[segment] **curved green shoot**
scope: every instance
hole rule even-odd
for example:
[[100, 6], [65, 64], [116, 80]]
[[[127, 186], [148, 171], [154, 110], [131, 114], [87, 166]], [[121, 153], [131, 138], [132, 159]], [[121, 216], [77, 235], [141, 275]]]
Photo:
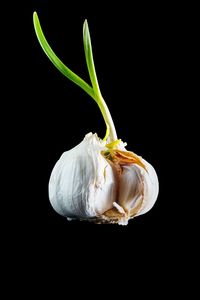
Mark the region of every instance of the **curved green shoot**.
[[36, 12], [34, 12], [33, 17], [34, 26], [36, 34], [42, 48], [47, 56], [59, 71], [65, 76], [79, 86], [84, 90], [95, 100], [94, 93], [93, 89], [82, 79], [67, 67], [62, 62], [56, 55], [51, 48], [46, 39], [43, 33], [39, 20], [38, 16]]
[[97, 95], [101, 94], [100, 91], [96, 74], [94, 62], [93, 57], [91, 41], [87, 20], [85, 20], [83, 26], [83, 38], [84, 48], [86, 60], [87, 65], [93, 89], [96, 95]]
[[100, 109], [105, 121], [107, 128], [106, 132], [106, 136], [109, 135], [111, 140], [116, 140], [117, 138], [115, 127], [111, 116], [107, 106], [101, 94], [96, 74], [94, 62], [93, 57], [91, 41], [89, 29], [88, 25], [87, 20], [85, 20], [83, 26], [83, 40], [85, 53], [86, 61], [91, 81], [95, 95], [96, 101]]

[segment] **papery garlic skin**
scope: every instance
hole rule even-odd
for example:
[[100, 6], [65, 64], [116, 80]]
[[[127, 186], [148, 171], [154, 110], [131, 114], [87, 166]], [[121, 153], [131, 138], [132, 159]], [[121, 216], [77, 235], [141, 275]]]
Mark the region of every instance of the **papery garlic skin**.
[[[145, 168], [137, 164], [128, 164], [120, 166], [122, 171], [119, 173], [119, 166], [116, 166], [115, 162], [105, 158], [101, 153], [107, 150], [106, 143], [99, 139], [96, 134], [89, 133], [79, 145], [69, 151], [63, 153], [63, 154], [56, 164], [51, 175], [49, 185], [49, 196], [51, 204], [58, 213], [68, 218], [73, 218], [94, 220], [101, 223], [107, 222], [127, 225], [129, 219], [146, 212], [154, 205], [158, 194], [158, 179], [155, 171], [151, 165], [143, 159], [141, 160]], [[119, 146], [126, 155], [124, 145], [122, 142]]]
[[105, 148], [105, 142], [100, 141], [96, 134], [89, 133], [81, 143], [70, 151], [64, 152], [56, 164], [51, 175], [49, 185], [49, 196], [51, 204], [56, 211], [60, 214], [67, 217], [86, 218], [93, 218], [112, 208], [116, 198], [117, 182], [116, 177], [117, 175], [115, 170], [110, 165], [105, 158], [101, 155], [101, 151]]

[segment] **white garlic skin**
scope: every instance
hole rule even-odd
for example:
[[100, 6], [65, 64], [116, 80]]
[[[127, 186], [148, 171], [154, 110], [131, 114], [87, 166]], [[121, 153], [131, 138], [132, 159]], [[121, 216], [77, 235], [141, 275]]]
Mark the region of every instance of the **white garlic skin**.
[[98, 136], [90, 133], [85, 138], [79, 145], [69, 151], [63, 153], [53, 169], [50, 179], [49, 186], [49, 196], [51, 204], [56, 211], [60, 214], [67, 217], [90, 218], [96, 217], [97, 214], [101, 214], [113, 207], [113, 203], [116, 198], [116, 188], [117, 182], [116, 177], [117, 175], [105, 158], [101, 155], [101, 151], [105, 148], [101, 141], [96, 137]]
[[[123, 166], [123, 171], [120, 177], [112, 163], [103, 157], [100, 151], [106, 150], [105, 143], [98, 138], [96, 134], [88, 133], [82, 142], [74, 148], [62, 154], [52, 171], [49, 183], [49, 196], [50, 202], [54, 209], [61, 215], [69, 218], [88, 219], [94, 218], [101, 219], [106, 219], [109, 223], [109, 218], [102, 215], [114, 207], [119, 211], [126, 211], [126, 215], [117, 221], [118, 224], [126, 225], [131, 217], [129, 213], [132, 209], [136, 209], [139, 203], [139, 208], [134, 217], [145, 213], [151, 209], [157, 199], [158, 193], [158, 179], [154, 168], [142, 158], [141, 159], [145, 166], [146, 170], [137, 164]], [[126, 151], [122, 143], [121, 149]]]

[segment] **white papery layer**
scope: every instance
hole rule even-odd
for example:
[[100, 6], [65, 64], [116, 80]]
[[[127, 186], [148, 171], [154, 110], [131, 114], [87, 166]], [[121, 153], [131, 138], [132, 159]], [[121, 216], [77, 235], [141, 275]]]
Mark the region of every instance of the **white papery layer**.
[[95, 217], [97, 214], [101, 214], [111, 208], [116, 198], [116, 188], [117, 182], [116, 177], [116, 173], [107, 161], [101, 154], [101, 150], [105, 150], [105, 143], [99, 140], [97, 136], [89, 133], [81, 143], [70, 151], [64, 152], [56, 164], [51, 175], [49, 185], [49, 196], [51, 204], [56, 211], [63, 216], [85, 218]]

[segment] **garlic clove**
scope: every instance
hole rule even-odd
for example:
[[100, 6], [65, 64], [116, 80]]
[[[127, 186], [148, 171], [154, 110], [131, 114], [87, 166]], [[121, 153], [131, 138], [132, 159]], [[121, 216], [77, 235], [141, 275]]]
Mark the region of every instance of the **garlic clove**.
[[137, 215], [141, 215], [147, 212], [152, 208], [156, 201], [158, 196], [159, 190], [159, 183], [156, 171], [155, 170], [151, 164], [149, 163], [144, 159], [142, 159], [146, 167], [147, 171], [148, 172], [144, 172], [142, 169], [141, 172], [143, 173], [144, 189], [144, 195], [143, 204], [140, 210]]
[[154, 169], [148, 162], [141, 158], [143, 164], [145, 165], [145, 169], [139, 165], [134, 164], [123, 166], [123, 171], [120, 177], [119, 192], [119, 204], [126, 210], [127, 214], [131, 217], [137, 216], [146, 212], [150, 210], [154, 204], [157, 198], [158, 194], [158, 179], [156, 173]]
[[119, 204], [124, 208], [126, 212], [127, 212], [129, 216], [131, 211], [132, 210], [138, 206], [143, 199], [143, 189], [144, 191], [143, 183], [139, 168], [135, 165], [123, 166], [123, 171], [120, 177], [119, 190]]
[[100, 184], [95, 183], [94, 190], [93, 194], [92, 192], [92, 197], [94, 197], [95, 205], [94, 209], [98, 215], [101, 215], [113, 207], [113, 203], [116, 199], [117, 197], [118, 183], [117, 170], [113, 167], [101, 156], [102, 163], [104, 166], [104, 170], [100, 170], [100, 174], [103, 174], [104, 178], [101, 182]]

